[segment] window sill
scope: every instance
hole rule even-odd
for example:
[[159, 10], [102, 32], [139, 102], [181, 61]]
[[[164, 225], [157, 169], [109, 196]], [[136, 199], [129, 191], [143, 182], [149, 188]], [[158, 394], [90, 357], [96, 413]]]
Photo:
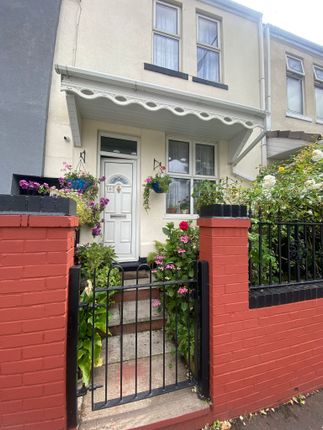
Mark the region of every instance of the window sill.
[[286, 117], [292, 118], [308, 122], [311, 122], [312, 124], [312, 118], [304, 116], [305, 115], [298, 114], [291, 112], [286, 112]]
[[316, 119], [316, 123], [319, 124], [323, 125], [323, 119]]
[[152, 64], [148, 63], [144, 63], [144, 69], [147, 70], [163, 74], [174, 77], [180, 78], [186, 80], [188, 80], [188, 74], [170, 69], [162, 67]]
[[213, 81], [207, 80], [197, 77], [193, 76], [192, 79], [192, 81], [198, 83], [206, 85], [211, 86], [222, 89], [227, 90], [229, 89], [228, 85], [221, 83]]
[[168, 214], [166, 213], [163, 218], [163, 219], [168, 220], [172, 219], [173, 220], [195, 220], [199, 218], [199, 215], [195, 214]]

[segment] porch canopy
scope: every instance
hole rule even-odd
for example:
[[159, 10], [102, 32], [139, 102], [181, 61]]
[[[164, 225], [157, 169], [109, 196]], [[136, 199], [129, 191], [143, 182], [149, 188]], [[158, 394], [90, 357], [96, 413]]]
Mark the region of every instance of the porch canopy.
[[82, 138], [81, 134], [83, 118], [117, 123], [140, 128], [145, 128], [165, 131], [166, 133], [187, 136], [201, 140], [228, 141], [230, 146], [230, 155], [232, 163], [238, 157], [253, 131], [257, 130], [252, 140], [259, 141], [263, 134], [265, 112], [258, 109], [237, 104], [218, 99], [167, 88], [152, 84], [104, 74], [68, 66], [56, 65], [55, 69], [61, 76], [61, 91], [66, 92], [68, 110], [74, 145], [78, 147], [82, 146]]

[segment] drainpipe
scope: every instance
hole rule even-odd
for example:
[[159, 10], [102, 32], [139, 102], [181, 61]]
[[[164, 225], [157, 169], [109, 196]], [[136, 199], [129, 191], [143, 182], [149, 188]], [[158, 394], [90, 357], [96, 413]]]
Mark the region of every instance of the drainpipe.
[[[266, 91], [265, 68], [264, 44], [263, 30], [263, 26], [262, 19], [260, 19], [258, 25], [259, 45], [260, 57], [259, 62], [260, 60], [260, 106], [262, 110], [266, 109]], [[267, 154], [266, 139], [266, 135], [261, 142], [261, 163], [263, 166], [267, 165]], [[267, 130], [267, 116], [266, 114], [265, 127], [266, 132]]]

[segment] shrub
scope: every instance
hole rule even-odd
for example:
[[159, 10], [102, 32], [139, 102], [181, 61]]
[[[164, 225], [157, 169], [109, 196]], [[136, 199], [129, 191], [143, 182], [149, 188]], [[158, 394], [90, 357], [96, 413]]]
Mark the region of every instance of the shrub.
[[77, 256], [81, 264], [81, 273], [82, 291], [80, 297], [80, 301], [83, 305], [80, 310], [79, 315], [78, 356], [78, 366], [82, 373], [83, 384], [88, 385], [90, 381], [92, 354], [93, 313], [93, 304], [97, 306], [95, 310], [94, 321], [94, 367], [102, 365], [102, 336], [108, 336], [110, 333], [106, 331], [107, 305], [112, 305], [114, 292], [96, 292], [95, 297], [95, 304], [93, 294], [93, 278], [95, 273], [96, 288], [106, 288], [109, 286], [119, 285], [120, 281], [118, 270], [112, 267], [115, 256], [114, 250], [110, 247], [105, 247], [101, 244], [94, 243], [79, 246], [77, 252]]

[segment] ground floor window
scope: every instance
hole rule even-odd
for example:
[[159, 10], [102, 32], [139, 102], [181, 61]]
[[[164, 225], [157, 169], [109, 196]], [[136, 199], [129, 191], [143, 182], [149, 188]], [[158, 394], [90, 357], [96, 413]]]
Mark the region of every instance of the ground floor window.
[[217, 170], [217, 162], [216, 145], [212, 143], [204, 143], [196, 141], [169, 139], [167, 146], [167, 163], [168, 173], [172, 179], [166, 199], [166, 214], [192, 214], [196, 213], [194, 206], [194, 201], [192, 197], [193, 188], [197, 182], [205, 179], [212, 180], [216, 180]]

